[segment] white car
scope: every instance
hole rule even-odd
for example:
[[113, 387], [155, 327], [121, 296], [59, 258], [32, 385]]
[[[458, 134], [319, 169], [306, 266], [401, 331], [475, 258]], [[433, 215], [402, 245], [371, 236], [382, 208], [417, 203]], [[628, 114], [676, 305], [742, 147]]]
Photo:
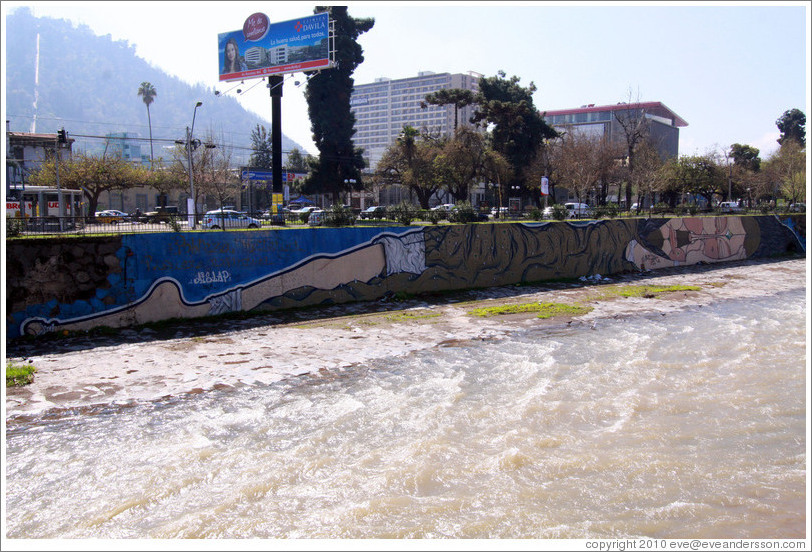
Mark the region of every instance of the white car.
[[587, 218], [592, 216], [592, 210], [587, 204], [583, 203], [565, 203], [565, 207], [568, 212], [568, 218]]
[[722, 213], [739, 213], [745, 210], [739, 206], [738, 202], [734, 201], [728, 201], [726, 202], [721, 202], [719, 205], [719, 211]]
[[789, 206], [788, 210], [791, 212], [806, 212], [806, 205], [803, 203], [794, 203]]
[[455, 206], [454, 204], [442, 204], [430, 209], [433, 211], [440, 211], [451, 212]]
[[208, 229], [235, 228], [258, 228], [262, 225], [260, 220], [250, 217], [243, 213], [231, 210], [216, 210], [207, 212], [202, 218], [201, 227]]

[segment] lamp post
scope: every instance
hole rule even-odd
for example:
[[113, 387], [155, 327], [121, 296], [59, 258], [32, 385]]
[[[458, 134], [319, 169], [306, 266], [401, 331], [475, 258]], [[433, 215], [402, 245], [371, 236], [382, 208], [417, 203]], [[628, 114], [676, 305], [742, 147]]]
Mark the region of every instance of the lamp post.
[[196, 229], [196, 201], [193, 174], [193, 164], [192, 147], [194, 124], [196, 115], [196, 111], [198, 107], [202, 106], [202, 101], [198, 101], [196, 104], [194, 109], [191, 130], [187, 127], [187, 144], [186, 142], [189, 168], [189, 174], [191, 197], [187, 205], [187, 208], [191, 216], [189, 223], [192, 229]]

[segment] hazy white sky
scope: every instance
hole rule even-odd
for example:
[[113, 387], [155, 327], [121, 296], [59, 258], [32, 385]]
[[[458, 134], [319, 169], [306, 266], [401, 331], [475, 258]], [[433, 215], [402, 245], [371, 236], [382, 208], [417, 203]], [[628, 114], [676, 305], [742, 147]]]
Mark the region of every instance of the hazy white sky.
[[[355, 83], [364, 84], [378, 77], [403, 78], [425, 71], [461, 73], [472, 71], [493, 77], [499, 70], [520, 77], [523, 85], [534, 82], [538, 89], [533, 99], [540, 110], [565, 109], [591, 103], [601, 105], [630, 100], [661, 101], [690, 124], [680, 131], [680, 154], [689, 155], [740, 143], [759, 147], [764, 158], [777, 148], [776, 120], [788, 109], [799, 108], [809, 115], [810, 2], [624, 2], [348, 2], [350, 16], [376, 18], [375, 26], [359, 38], [366, 60], [354, 73]], [[218, 82], [217, 34], [241, 29], [246, 18], [257, 11], [267, 14], [273, 23], [312, 14], [315, 2], [145, 2], [2, 2], [4, 14], [20, 6], [29, 6], [35, 15], [61, 18], [88, 25], [95, 33], [134, 44], [138, 55], [171, 75], [236, 95], [236, 85]], [[286, 82], [282, 104], [283, 133], [315, 154], [302, 88], [293, 87], [294, 80], [305, 80], [300, 72]], [[270, 100], [264, 84], [246, 80], [238, 100], [270, 122]]]

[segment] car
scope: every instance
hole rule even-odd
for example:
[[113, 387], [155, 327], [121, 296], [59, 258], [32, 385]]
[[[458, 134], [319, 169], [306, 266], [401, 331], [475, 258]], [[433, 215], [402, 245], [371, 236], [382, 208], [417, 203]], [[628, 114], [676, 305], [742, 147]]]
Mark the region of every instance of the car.
[[453, 204], [448, 203], [444, 204], [440, 204], [430, 209], [433, 211], [441, 211], [450, 212], [456, 206]]
[[794, 203], [789, 205], [788, 210], [790, 212], [806, 212], [806, 207], [804, 203]]
[[325, 216], [325, 210], [321, 209], [315, 209], [310, 211], [310, 214], [308, 220], [308, 224], [311, 226], [317, 226], [323, 224]]
[[588, 205], [584, 203], [579, 203], [571, 202], [564, 204], [568, 212], [568, 218], [588, 218], [593, 216], [592, 210]]
[[130, 220], [130, 216], [122, 211], [116, 210], [104, 210], [102, 211], [96, 212], [95, 217], [97, 221], [103, 224], [109, 224], [113, 225]]
[[361, 211], [360, 216], [361, 219], [379, 219], [383, 218], [386, 214], [386, 208], [382, 206], [371, 206]]
[[739, 213], [744, 212], [744, 210], [737, 201], [728, 201], [724, 202], [721, 202], [718, 207], [720, 213]]
[[291, 213], [291, 210], [285, 207], [280, 207], [276, 209], [272, 208], [267, 211], [263, 212], [260, 216], [263, 220], [268, 220], [275, 224], [284, 224], [288, 217]]
[[261, 225], [261, 221], [255, 218], [250, 217], [243, 213], [237, 211], [225, 210], [221, 210], [209, 211], [202, 216], [201, 227], [208, 229], [235, 228], [259, 228]]
[[508, 215], [508, 207], [493, 207], [490, 212], [490, 216], [493, 218], [506, 218]]

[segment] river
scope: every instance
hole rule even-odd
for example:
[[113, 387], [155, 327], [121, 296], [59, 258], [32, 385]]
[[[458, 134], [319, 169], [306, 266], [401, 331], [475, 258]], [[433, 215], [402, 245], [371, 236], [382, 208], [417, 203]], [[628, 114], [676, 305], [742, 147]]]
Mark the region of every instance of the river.
[[771, 295], [688, 307], [666, 315], [646, 312], [590, 327], [554, 326], [516, 330], [494, 339], [467, 340], [394, 358], [360, 364], [320, 378], [293, 377], [271, 383], [231, 387], [140, 403], [7, 419], [6, 529], [8, 538], [485, 538], [804, 538], [806, 522], [806, 317], [804, 287]]

